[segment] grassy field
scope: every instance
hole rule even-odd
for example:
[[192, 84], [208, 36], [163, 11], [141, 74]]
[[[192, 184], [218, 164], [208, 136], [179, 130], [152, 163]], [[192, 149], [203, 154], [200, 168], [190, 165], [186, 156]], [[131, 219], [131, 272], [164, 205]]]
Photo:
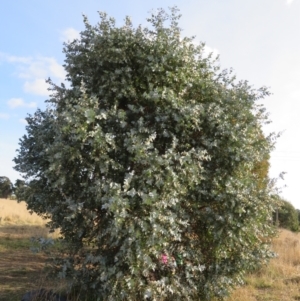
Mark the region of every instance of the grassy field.
[[270, 261], [269, 265], [263, 268], [258, 272], [247, 276], [246, 280], [247, 284], [243, 287], [236, 289], [228, 300], [229, 301], [289, 301], [300, 300], [300, 234], [281, 229], [277, 238], [273, 240], [273, 249], [278, 255], [278, 257]]
[[0, 199], [0, 301], [20, 301], [25, 292], [41, 288], [57, 289], [58, 290], [63, 289], [60, 283], [56, 283], [47, 279], [47, 273], [44, 267], [46, 258], [43, 254], [38, 253], [34, 253], [29, 249], [33, 246], [30, 238], [35, 238], [42, 237], [46, 238], [51, 236], [45, 226], [46, 222], [42, 218], [35, 214], [30, 214], [27, 210], [24, 202], [18, 203], [12, 200]]
[[0, 225], [15, 225], [23, 225], [40, 226], [44, 226], [46, 222], [40, 217], [36, 214], [35, 213], [31, 214], [27, 210], [25, 202], [22, 202], [18, 203], [17, 201], [6, 199], [1, 199], [0, 197]]
[[[34, 214], [32, 215], [28, 212], [24, 203], [17, 203], [16, 201], [0, 199], [0, 301], [20, 301], [23, 294], [27, 291], [42, 288], [55, 289], [59, 291], [64, 291], [64, 285], [60, 282], [49, 281], [47, 278], [47, 273], [44, 267], [45, 265], [46, 257], [40, 253], [36, 254], [30, 251], [31, 244], [30, 237], [50, 237], [45, 225], [46, 221]], [[270, 264], [259, 271], [246, 277], [246, 285], [236, 289], [227, 301], [289, 301], [300, 300], [300, 234], [290, 232], [286, 230], [280, 230], [279, 235], [273, 242], [273, 250], [278, 254], [277, 258], [271, 260]]]

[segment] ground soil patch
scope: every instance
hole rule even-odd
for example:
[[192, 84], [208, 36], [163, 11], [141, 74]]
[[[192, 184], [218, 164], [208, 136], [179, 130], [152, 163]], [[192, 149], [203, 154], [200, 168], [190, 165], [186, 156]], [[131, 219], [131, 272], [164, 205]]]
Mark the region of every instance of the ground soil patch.
[[55, 288], [58, 286], [54, 282], [47, 279], [47, 273], [45, 269], [46, 256], [40, 253], [34, 253], [30, 250], [31, 244], [30, 238], [33, 236], [44, 233], [45, 228], [41, 226], [2, 226], [0, 229], [0, 301], [20, 301], [23, 294], [30, 290], [35, 290], [41, 288]]

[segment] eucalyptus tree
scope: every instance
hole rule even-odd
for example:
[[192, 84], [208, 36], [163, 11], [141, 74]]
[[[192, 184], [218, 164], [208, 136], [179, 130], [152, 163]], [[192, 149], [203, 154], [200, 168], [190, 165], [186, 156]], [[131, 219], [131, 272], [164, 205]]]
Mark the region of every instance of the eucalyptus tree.
[[274, 231], [271, 220], [274, 207], [269, 185], [261, 185], [262, 180], [255, 171], [258, 164], [267, 158], [273, 146], [272, 136], [262, 136], [262, 126], [267, 119], [264, 109], [257, 102], [270, 94], [265, 88], [255, 90], [245, 81], [237, 81], [231, 72], [221, 71], [217, 60], [205, 55], [204, 44], [196, 45], [192, 38], [182, 37], [178, 22], [179, 16], [177, 9], [173, 8], [168, 15], [163, 9], [148, 17], [149, 27], [134, 27], [128, 17], [120, 28], [104, 13], [100, 13], [100, 22], [93, 27], [84, 16], [85, 29], [78, 39], [65, 45], [64, 51], [68, 85], [57, 86], [50, 81], [52, 96], [48, 101], [48, 108], [28, 117], [27, 134], [21, 139], [15, 167], [26, 179], [27, 188], [24, 197], [30, 209], [44, 216], [51, 217], [50, 229], [60, 229], [66, 248], [64, 255], [55, 262], [61, 277], [69, 278], [72, 289], [78, 288], [98, 300], [209, 300], [213, 297], [222, 299], [234, 285], [242, 283], [244, 273], [265, 263], [272, 255], [268, 246]]

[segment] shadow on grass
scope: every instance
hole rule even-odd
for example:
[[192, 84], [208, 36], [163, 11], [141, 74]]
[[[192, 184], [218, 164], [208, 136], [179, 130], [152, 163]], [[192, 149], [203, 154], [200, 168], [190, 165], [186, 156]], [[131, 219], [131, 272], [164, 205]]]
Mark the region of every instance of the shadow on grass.
[[0, 225], [0, 239], [4, 237], [9, 238], [19, 238], [23, 239], [33, 237], [38, 237], [42, 236], [45, 237], [49, 236], [49, 229], [42, 225]]
[[19, 250], [8, 250], [0, 253], [0, 301], [4, 301], [21, 300], [21, 296], [27, 291], [44, 287], [54, 288], [53, 284], [47, 280], [47, 275], [44, 269], [46, 257], [41, 254], [33, 254], [29, 249]]
[[55, 281], [47, 279], [47, 273], [45, 269], [45, 265], [47, 258], [43, 253], [34, 253], [29, 249], [33, 246], [30, 238], [35, 237], [48, 237], [48, 229], [43, 226], [0, 226], [0, 301], [20, 301], [25, 292], [42, 288], [51, 289], [59, 289], [62, 285]]

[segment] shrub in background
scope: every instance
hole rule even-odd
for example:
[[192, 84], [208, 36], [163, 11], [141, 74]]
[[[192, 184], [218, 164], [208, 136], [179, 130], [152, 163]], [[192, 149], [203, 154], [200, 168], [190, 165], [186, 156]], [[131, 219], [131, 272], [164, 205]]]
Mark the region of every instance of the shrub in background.
[[14, 187], [14, 191], [15, 197], [18, 201], [22, 201], [23, 199], [23, 194], [24, 194], [27, 187], [25, 181], [23, 180], [17, 179], [15, 182]]
[[117, 27], [114, 20], [101, 12], [99, 25], [92, 26], [84, 19], [86, 28], [81, 34], [81, 38], [65, 45], [65, 67], [70, 87], [52, 85], [53, 95], [46, 110], [37, 110], [34, 115], [27, 117], [27, 134], [21, 139], [19, 153], [15, 159], [16, 169], [25, 176], [27, 187], [23, 196], [31, 210], [51, 218], [49, 225], [52, 229], [60, 228], [67, 252], [56, 263], [60, 277], [69, 277], [71, 286], [80, 289], [98, 300], [209, 300], [214, 296], [222, 299], [231, 287], [241, 283], [244, 273], [259, 266], [273, 255], [268, 248], [270, 237], [275, 233], [270, 221], [275, 204], [271, 198], [269, 185], [263, 185], [256, 171], [258, 164], [267, 158], [273, 145], [271, 137], [263, 137], [261, 127], [266, 120], [264, 109], [255, 102], [269, 94], [265, 88], [255, 90], [244, 81], [237, 82], [230, 72], [221, 71], [211, 56], [205, 57], [203, 44], [196, 46], [190, 38], [181, 37], [177, 11], [174, 7], [169, 14], [161, 10], [149, 17], [150, 28], [134, 27], [128, 17], [123, 27]]
[[[299, 231], [299, 227], [298, 212], [291, 203], [279, 197], [277, 198], [279, 198], [278, 215], [278, 226], [295, 232]], [[273, 212], [273, 219], [276, 224], [276, 216], [277, 212]]]
[[5, 176], [0, 176], [0, 197], [3, 198], [7, 199], [12, 194], [13, 190], [13, 186], [9, 178]]

